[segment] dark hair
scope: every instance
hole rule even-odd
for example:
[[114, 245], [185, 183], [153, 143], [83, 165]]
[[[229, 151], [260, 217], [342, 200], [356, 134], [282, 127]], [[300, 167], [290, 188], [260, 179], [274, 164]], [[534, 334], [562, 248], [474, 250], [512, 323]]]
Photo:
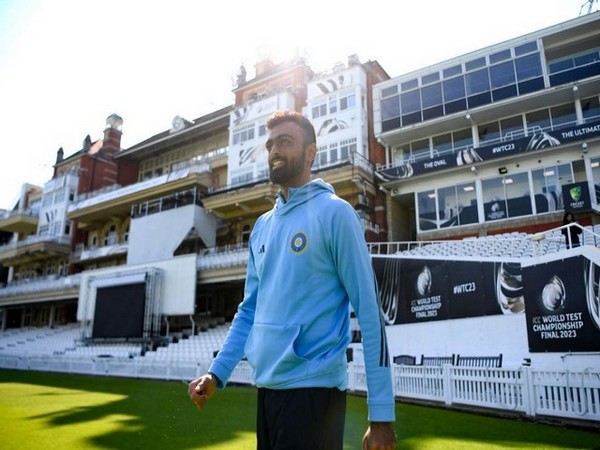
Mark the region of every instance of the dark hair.
[[304, 137], [304, 147], [316, 143], [316, 134], [313, 126], [309, 120], [303, 115], [295, 111], [275, 111], [266, 123], [266, 128], [270, 131], [275, 127], [283, 123], [290, 122], [296, 123], [298, 125], [302, 128]]
[[566, 212], [563, 218], [563, 224], [567, 224], [571, 222], [568, 219], [570, 215], [574, 221], [574, 215], [570, 212]]

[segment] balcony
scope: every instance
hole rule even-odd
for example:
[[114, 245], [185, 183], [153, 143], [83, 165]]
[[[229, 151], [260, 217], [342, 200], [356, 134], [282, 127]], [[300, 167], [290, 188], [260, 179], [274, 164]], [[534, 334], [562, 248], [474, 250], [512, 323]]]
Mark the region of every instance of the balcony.
[[133, 206], [155, 199], [168, 196], [175, 193], [200, 187], [207, 187], [212, 185], [212, 175], [209, 164], [205, 162], [199, 162], [161, 176], [127, 186], [101, 190], [80, 198], [78, 202], [70, 206], [68, 214], [70, 220], [78, 220], [80, 228], [90, 227], [95, 223], [102, 223], [110, 216], [125, 217], [129, 214]]
[[197, 264], [199, 282], [203, 284], [227, 281], [234, 279], [244, 280], [249, 256], [249, 250], [247, 244], [238, 244], [235, 245], [205, 249], [198, 255]]
[[6, 211], [0, 214], [0, 231], [3, 231], [22, 234], [30, 234], [37, 231], [38, 221], [38, 213], [31, 210], [26, 210], [24, 211]]
[[[249, 177], [245, 181], [209, 190], [209, 196], [203, 199], [204, 208], [218, 215], [221, 219], [230, 220], [246, 216], [257, 216], [270, 209], [275, 202], [279, 187], [270, 182], [267, 175], [255, 177]], [[333, 186], [338, 196], [349, 196], [357, 194], [357, 189], [361, 190], [365, 189], [374, 194], [373, 182], [365, 183], [366, 180], [372, 181], [374, 173], [373, 165], [365, 158], [355, 151], [345, 158], [319, 163], [315, 161], [312, 170], [314, 177], [321, 178]]]
[[56, 257], [68, 257], [71, 251], [70, 238], [63, 236], [59, 237], [53, 236], [31, 236], [21, 241], [10, 243], [0, 247], [0, 262], [4, 265], [18, 265], [27, 262], [38, 261]]
[[65, 276], [52, 275], [44, 277], [40, 277], [11, 282], [6, 286], [0, 288], [0, 304], [7, 304], [15, 300], [20, 301], [27, 299], [34, 299], [39, 297], [42, 300], [56, 300], [66, 298], [76, 298], [79, 292], [80, 276], [78, 273], [77, 275]]
[[121, 244], [108, 245], [102, 247], [77, 245], [75, 252], [71, 253], [70, 263], [74, 263], [95, 262], [104, 261], [126, 256], [128, 249], [128, 243], [119, 243]]

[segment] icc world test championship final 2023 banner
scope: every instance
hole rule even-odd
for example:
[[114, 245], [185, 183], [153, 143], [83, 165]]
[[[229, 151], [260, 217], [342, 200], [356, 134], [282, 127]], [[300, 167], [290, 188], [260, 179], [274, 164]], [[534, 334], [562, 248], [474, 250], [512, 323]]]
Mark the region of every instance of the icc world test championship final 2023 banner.
[[411, 259], [374, 256], [373, 261], [382, 309], [388, 325], [396, 325], [502, 314], [506, 315], [525, 314], [530, 352], [560, 352], [595, 351], [600, 350], [600, 323], [599, 288], [600, 268], [581, 256], [523, 268], [516, 262], [490, 262]]

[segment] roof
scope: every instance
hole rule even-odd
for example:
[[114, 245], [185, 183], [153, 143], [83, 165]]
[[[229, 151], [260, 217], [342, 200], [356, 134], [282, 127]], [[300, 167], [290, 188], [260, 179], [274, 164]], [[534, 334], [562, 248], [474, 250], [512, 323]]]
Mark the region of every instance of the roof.
[[145, 140], [119, 152], [114, 155], [115, 158], [146, 156], [147, 153], [161, 149], [163, 149], [167, 146], [183, 142], [194, 138], [217, 128], [223, 127], [227, 128], [229, 124], [229, 114], [233, 109], [233, 105], [230, 105], [195, 119], [191, 122], [186, 121], [187, 126], [180, 131], [173, 132], [171, 128], [163, 131]]

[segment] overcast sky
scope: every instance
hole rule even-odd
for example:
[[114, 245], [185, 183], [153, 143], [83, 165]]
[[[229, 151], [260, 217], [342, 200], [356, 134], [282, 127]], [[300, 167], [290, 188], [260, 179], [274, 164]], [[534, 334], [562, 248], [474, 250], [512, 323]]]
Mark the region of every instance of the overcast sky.
[[41, 186], [50, 179], [58, 148], [63, 147], [66, 157], [79, 150], [86, 135], [96, 140], [101, 138], [106, 118], [114, 112], [124, 119], [122, 145], [125, 149], [153, 135], [170, 128], [173, 117], [179, 115], [190, 120], [233, 103], [232, 84], [238, 67], [244, 63], [251, 79], [256, 61], [267, 55], [280, 62], [298, 54], [305, 56], [314, 71], [328, 70], [338, 61], [346, 62], [348, 55], [357, 54], [361, 61], [377, 60], [392, 77], [577, 17], [586, 0], [505, 0], [496, 2], [477, 0], [422, 0], [316, 1], [290, 2], [270, 0], [239, 1], [143, 0], [0, 0], [0, 209], [12, 209], [24, 182]]

